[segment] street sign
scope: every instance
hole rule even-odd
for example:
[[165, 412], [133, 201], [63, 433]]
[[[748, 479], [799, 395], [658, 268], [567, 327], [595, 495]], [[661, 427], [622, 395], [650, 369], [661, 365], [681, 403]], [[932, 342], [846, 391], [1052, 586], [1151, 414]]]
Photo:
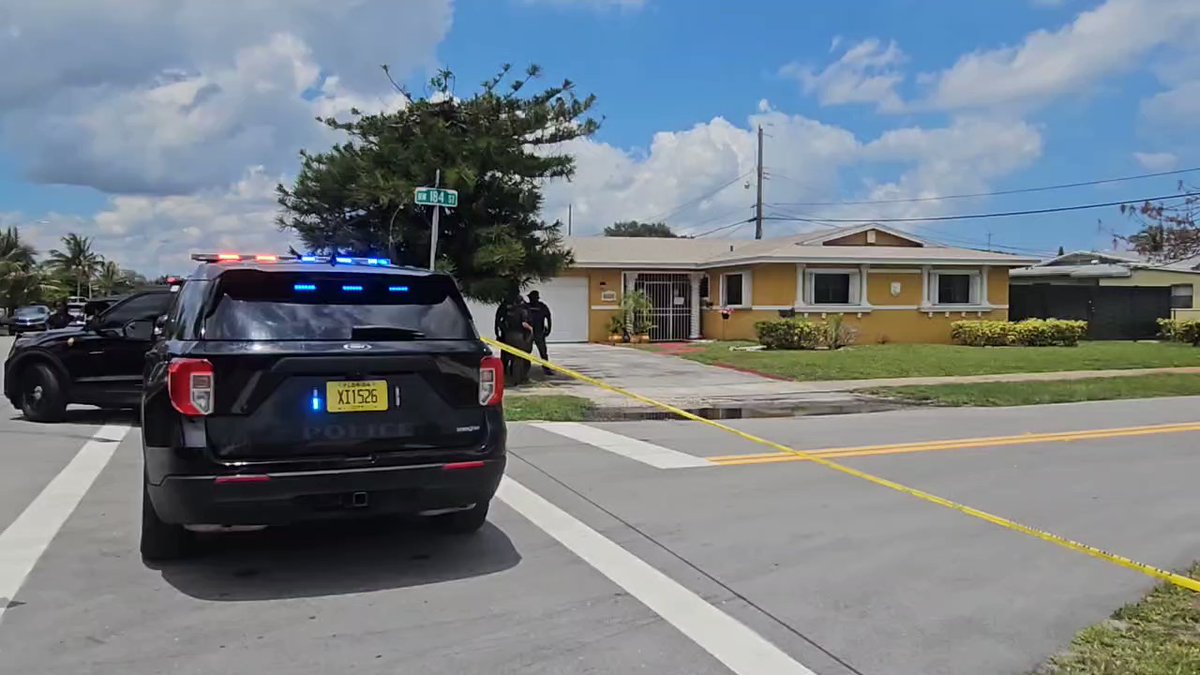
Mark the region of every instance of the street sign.
[[458, 192], [454, 190], [429, 187], [421, 187], [415, 189], [415, 202], [417, 205], [430, 206], [440, 206], [448, 208], [455, 208], [458, 204]]

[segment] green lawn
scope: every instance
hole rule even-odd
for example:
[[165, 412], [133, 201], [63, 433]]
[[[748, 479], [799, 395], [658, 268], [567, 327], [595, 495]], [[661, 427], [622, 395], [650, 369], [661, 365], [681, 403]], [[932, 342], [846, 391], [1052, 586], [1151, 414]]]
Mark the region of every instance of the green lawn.
[[896, 387], [875, 389], [871, 393], [894, 398], [954, 406], [1013, 406], [1086, 401], [1200, 395], [1200, 375], [1184, 374], [1156, 374], [1140, 376], [1033, 382], [951, 384], [941, 385]]
[[[918, 344], [867, 345], [850, 347], [835, 351], [729, 351], [732, 346], [752, 343], [717, 342], [670, 348], [670, 353], [700, 362], [727, 366], [794, 380], [835, 380], [927, 376], [945, 376], [1004, 373], [1189, 366], [1200, 366], [1200, 348], [1171, 343], [1085, 342], [1076, 347], [1014, 347], [990, 348]], [[652, 345], [651, 350], [667, 350]]]
[[[1142, 601], [1118, 610], [1110, 620], [1082, 631], [1067, 650], [1036, 671], [1040, 675], [1180, 675], [1200, 673], [1200, 594], [1177, 587], [1164, 585], [1154, 591]], [[1191, 577], [1200, 574], [1200, 564], [1192, 570]]]
[[507, 396], [504, 401], [505, 418], [509, 421], [580, 421], [585, 419], [593, 406], [589, 400], [581, 397], [566, 395], [546, 394], [548, 395], [530, 394], [526, 395]]

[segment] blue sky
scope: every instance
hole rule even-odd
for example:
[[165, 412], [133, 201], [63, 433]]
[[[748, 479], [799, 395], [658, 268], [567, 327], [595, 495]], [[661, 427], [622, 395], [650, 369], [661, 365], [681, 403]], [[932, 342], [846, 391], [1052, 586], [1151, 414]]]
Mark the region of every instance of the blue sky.
[[[191, 247], [277, 247], [287, 239], [273, 227], [271, 187], [293, 175], [299, 147], [319, 148], [333, 140], [311, 120], [312, 115], [396, 104], [375, 67], [387, 61], [417, 93], [433, 67], [451, 67], [464, 94], [506, 62], [543, 65], [547, 83], [567, 77], [599, 98], [596, 113], [606, 118], [598, 135], [571, 148], [580, 163], [576, 182], [547, 186], [546, 218], [564, 218], [571, 204], [575, 233], [593, 233], [617, 219], [666, 215], [673, 226], [695, 234], [750, 216], [746, 174], [753, 169], [753, 125], [766, 125], [769, 214], [860, 218], [940, 215], [1039, 208], [1173, 193], [1177, 177], [1004, 197], [849, 206], [787, 206], [783, 203], [922, 198], [1115, 177], [1200, 166], [1200, 48], [1200, 3], [1184, 0], [884, 0], [860, 3], [694, 0], [429, 0], [411, 4], [364, 0], [347, 11], [313, 0], [230, 3], [66, 0], [53, 9], [0, 0], [0, 56], [11, 65], [0, 107], [0, 222], [21, 223], [44, 249], [69, 229], [93, 235], [102, 252], [138, 269], [168, 269]], [[1109, 246], [1112, 233], [1132, 230], [1114, 208], [1057, 215], [905, 226], [954, 244], [992, 244], [1032, 251]], [[804, 225], [772, 220], [767, 234], [792, 234]], [[70, 35], [85, 24], [97, 39], [82, 47]], [[116, 7], [144, 9], [134, 19], [114, 20]], [[708, 236], [750, 236], [749, 226]]]

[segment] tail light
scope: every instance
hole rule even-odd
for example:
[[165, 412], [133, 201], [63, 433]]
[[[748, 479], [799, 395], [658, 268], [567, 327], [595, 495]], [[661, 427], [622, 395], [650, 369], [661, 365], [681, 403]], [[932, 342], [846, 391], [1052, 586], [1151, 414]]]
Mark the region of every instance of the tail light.
[[190, 416], [202, 416], [210, 414], [213, 410], [214, 377], [212, 364], [208, 360], [200, 359], [177, 358], [171, 361], [168, 368], [168, 390], [173, 407], [182, 414]]
[[502, 361], [494, 356], [487, 356], [482, 359], [480, 367], [479, 384], [479, 404], [485, 406], [496, 406], [501, 405], [503, 399], [504, 383], [504, 373]]

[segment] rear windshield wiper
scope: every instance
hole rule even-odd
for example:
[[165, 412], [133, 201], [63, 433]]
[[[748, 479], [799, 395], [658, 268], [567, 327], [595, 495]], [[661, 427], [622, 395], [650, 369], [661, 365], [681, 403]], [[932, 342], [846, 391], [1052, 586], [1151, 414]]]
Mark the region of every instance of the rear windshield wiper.
[[351, 339], [358, 340], [376, 340], [380, 341], [399, 340], [416, 340], [425, 338], [425, 334], [417, 330], [401, 327], [370, 325], [354, 326], [351, 331]]

